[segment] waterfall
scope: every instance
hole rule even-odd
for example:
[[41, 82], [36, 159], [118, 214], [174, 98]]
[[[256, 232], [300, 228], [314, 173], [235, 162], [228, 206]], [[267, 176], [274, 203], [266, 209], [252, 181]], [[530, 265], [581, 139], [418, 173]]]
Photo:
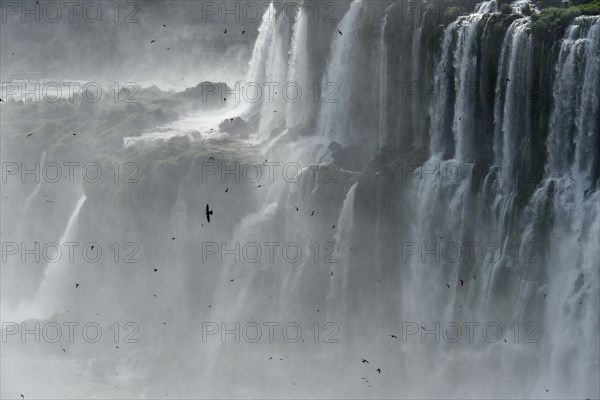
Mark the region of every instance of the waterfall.
[[[317, 134], [342, 143], [348, 143], [348, 138], [352, 136], [351, 127], [347, 123], [347, 116], [351, 94], [351, 87], [348, 83], [352, 81], [353, 77], [352, 62], [356, 39], [356, 23], [363, 4], [362, 0], [353, 0], [348, 11], [333, 34], [331, 55], [323, 81], [323, 87], [328, 84], [333, 84], [339, 86], [339, 95], [335, 102], [322, 103], [317, 124]], [[343, 32], [340, 36], [338, 32]]]
[[531, 41], [528, 33], [529, 19], [523, 18], [514, 21], [509, 27], [505, 35], [502, 51], [499, 74], [496, 85], [496, 95], [494, 115], [495, 133], [494, 145], [496, 164], [501, 166], [503, 184], [509, 185], [513, 182], [511, 178], [514, 176], [514, 164], [517, 160], [518, 141], [524, 140], [531, 132], [531, 101], [528, 97], [532, 95], [526, 89], [531, 87]]
[[354, 183], [349, 190], [344, 200], [336, 226], [336, 232], [334, 235], [334, 240], [336, 244], [336, 248], [340, 250], [340, 254], [338, 262], [332, 268], [333, 277], [337, 277], [331, 280], [327, 300], [331, 304], [328, 308], [328, 318], [332, 321], [340, 321], [347, 317], [348, 313], [347, 308], [349, 302], [347, 298], [349, 293], [348, 278], [351, 253], [350, 249], [351, 245], [351, 239], [354, 227], [354, 203], [356, 191], [358, 183]]
[[250, 59], [247, 75], [247, 82], [262, 82], [266, 65], [270, 40], [272, 36], [275, 25], [275, 9], [272, 1], [263, 15], [261, 24], [258, 30], [259, 34], [255, 42], [251, 60]]
[[22, 307], [29, 311], [24, 314], [28, 318], [46, 318], [58, 310], [62, 310], [63, 304], [57, 304], [63, 297], [65, 292], [73, 288], [74, 283], [69, 278], [69, 274], [72, 269], [70, 266], [70, 262], [64, 243], [69, 242], [76, 242], [75, 237], [77, 227], [77, 223], [80, 212], [86, 200], [86, 196], [84, 194], [77, 202], [67, 224], [66, 228], [59, 241], [58, 244], [62, 250], [62, 256], [57, 262], [46, 265], [44, 272], [44, 276], [37, 294], [32, 304]]
[[275, 9], [272, 1], [263, 15], [261, 24], [258, 30], [259, 34], [255, 42], [251, 60], [248, 65], [247, 80], [246, 84], [258, 85], [260, 89], [255, 93], [254, 91], [248, 91], [248, 97], [253, 99], [257, 96], [257, 101], [248, 105], [251, 112], [260, 106], [260, 99], [265, 95], [263, 86], [265, 81], [265, 71], [268, 59], [269, 46], [275, 27]]
[[[406, 25], [402, 3], [353, 0], [335, 25], [321, 27], [311, 21], [310, 3], [302, 1], [295, 23], [272, 1], [263, 15], [246, 76], [247, 82], [280, 82], [272, 102], [264, 91], [259, 102], [238, 108], [256, 127], [257, 143], [208, 135], [203, 143], [172, 140], [173, 134], [126, 139], [146, 147], [153, 137], [156, 146], [148, 149], [125, 147], [122, 153], [143, 166], [137, 186], [87, 186], [71, 212], [60, 244], [91, 233], [117, 240], [139, 240], [141, 262], [111, 269], [108, 261], [82, 272], [64, 261], [47, 265], [34, 303], [20, 306], [20, 315], [47, 317], [63, 311], [67, 300], [74, 300], [74, 278], [89, 288], [84, 305], [98, 299], [117, 316], [138, 321], [145, 345], [153, 347], [151, 359], [131, 357], [150, 369], [142, 394], [152, 397], [264, 398], [545, 398], [599, 397], [599, 385], [600, 223], [600, 16], [581, 16], [553, 30], [556, 38], [535, 31], [537, 16], [526, 16], [525, 5], [537, 10], [529, 0], [511, 2], [513, 14], [493, 0], [480, 3], [473, 12], [443, 23], [421, 19]], [[211, 159], [261, 166], [265, 179], [267, 162], [278, 162], [273, 181], [252, 182], [229, 164], [207, 180], [203, 174]], [[206, 339], [200, 330], [206, 323], [225, 324], [230, 333], [235, 324], [257, 324], [263, 328], [261, 341], [223, 339], [222, 331]], [[224, 112], [220, 109], [169, 125], [211, 131]], [[312, 102], [311, 81], [338, 85], [337, 102]], [[264, 322], [301, 325], [302, 340], [283, 340], [280, 325], [272, 342]], [[432, 87], [436, 97], [405, 102], [404, 84], [416, 82]], [[303, 90], [300, 102], [290, 103], [281, 94], [285, 82], [296, 82]], [[294, 261], [281, 256], [283, 244], [291, 244], [304, 255]], [[335, 342], [323, 342], [327, 323], [336, 327]], [[523, 166], [533, 162], [543, 163], [543, 169], [531, 174]], [[417, 333], [403, 338], [405, 323], [415, 324]], [[207, 242], [222, 247], [205, 260]], [[39, 192], [39, 184], [24, 202], [28, 209]], [[460, 341], [448, 340], [456, 326], [462, 327]], [[283, 178], [280, 164], [298, 162]], [[246, 250], [261, 250], [259, 260], [249, 260]], [[271, 261], [265, 243], [278, 243]], [[464, 323], [476, 323], [473, 342]], [[215, 211], [209, 224], [204, 213], [207, 204]], [[553, 94], [545, 96], [530, 90], [534, 85]]]
[[379, 89], [380, 93], [379, 98], [379, 106], [380, 110], [379, 121], [379, 148], [383, 148], [385, 146], [387, 127], [386, 128], [387, 112], [387, 52], [385, 40], [385, 33], [387, 21], [387, 14], [384, 18], [381, 29], [381, 37], [379, 45], [379, 54], [380, 52], [379, 64], [380, 68], [379, 73]]
[[[287, 82], [289, 41], [290, 35], [290, 20], [279, 16], [275, 22], [275, 26], [269, 39], [268, 57], [265, 69], [265, 78], [267, 82]], [[281, 110], [286, 110], [287, 104], [281, 95], [275, 95], [272, 101], [265, 93], [261, 106], [259, 129], [260, 139], [269, 140], [273, 130], [285, 124], [285, 113]]]
[[572, 178], [577, 178], [577, 182], [585, 189], [595, 183], [591, 175], [591, 169], [597, 161], [598, 154], [592, 150], [597, 145], [599, 125], [598, 118], [599, 113], [600, 81], [598, 77], [600, 73], [600, 19], [596, 17], [579, 17], [574, 25], [570, 26], [561, 44], [553, 90], [554, 96], [553, 110], [550, 119], [550, 130], [548, 142], [548, 156], [547, 173], [553, 176], [566, 174]]
[[[455, 72], [455, 90], [457, 94], [457, 101], [455, 102], [454, 119], [452, 130], [456, 147], [455, 151], [454, 158], [460, 160], [465, 160], [472, 159], [474, 154], [473, 142], [475, 111], [473, 98], [470, 94], [474, 91], [472, 85], [477, 81], [476, 76], [477, 67], [476, 48], [478, 44], [477, 39], [477, 28], [484, 14], [476, 13], [464, 18], [459, 19], [456, 24], [457, 34], [457, 43], [454, 55], [453, 65]], [[446, 29], [454, 29], [453, 25]]]
[[430, 153], [440, 158], [448, 151], [447, 147], [450, 141], [447, 128], [448, 124], [448, 118], [451, 118], [450, 86], [451, 72], [451, 67], [450, 63], [452, 39], [454, 24], [445, 29], [442, 44], [441, 59], [437, 65], [434, 77], [434, 87], [436, 96], [432, 105], [429, 111], [432, 121]]
[[308, 114], [310, 105], [312, 98], [309, 88], [311, 85], [308, 78], [309, 70], [307, 59], [307, 52], [309, 45], [308, 39], [309, 21], [309, 15], [307, 15], [302, 5], [299, 9], [299, 13], [296, 17], [293, 29], [289, 62], [288, 80], [292, 86], [288, 87], [288, 91], [282, 89], [282, 93], [288, 100], [286, 112], [286, 126], [291, 127], [309, 122], [304, 119]]

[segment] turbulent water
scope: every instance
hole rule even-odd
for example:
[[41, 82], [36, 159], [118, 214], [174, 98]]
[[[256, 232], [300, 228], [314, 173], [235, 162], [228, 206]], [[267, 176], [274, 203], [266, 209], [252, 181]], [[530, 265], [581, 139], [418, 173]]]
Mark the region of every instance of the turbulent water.
[[[86, 196], [75, 190], [60, 239], [98, 237], [126, 243], [131, 236], [138, 242], [140, 263], [130, 266], [104, 264], [69, 272], [86, 290], [85, 301], [57, 280], [66, 266], [50, 265], [36, 279], [40, 291], [26, 299], [13, 294], [3, 312], [21, 320], [73, 313], [84, 319], [95, 312], [122, 321], [138, 321], [142, 341], [118, 357], [120, 368], [113, 367], [99, 348], [77, 350], [91, 357], [96, 382], [123, 386], [129, 395], [182, 397], [457, 398], [598, 398], [600, 394], [600, 268], [600, 193], [600, 17], [581, 15], [549, 36], [537, 33], [532, 17], [521, 14], [526, 1], [514, 2], [512, 14], [501, 14], [494, 1], [485, 2], [436, 31], [427, 17], [405, 20], [400, 3], [358, 0], [340, 3], [343, 14], [337, 23], [324, 24], [305, 16], [291, 23], [274, 4], [265, 12], [247, 71], [247, 82], [297, 82], [305, 92], [300, 102], [262, 101], [222, 109], [124, 140], [128, 154], [146, 158], [133, 150], [146, 148], [171, 159], [143, 176], [139, 189], [84, 186]], [[293, 183], [277, 170], [274, 181], [235, 181], [235, 177], [202, 180], [203, 167], [213, 153], [218, 161], [297, 163]], [[200, 249], [207, 242], [223, 243], [229, 249], [251, 243], [295, 243], [304, 255], [298, 260], [260, 258], [256, 263], [218, 255], [205, 260]], [[257, 323], [263, 327], [263, 339], [256, 342], [202, 338], [206, 322], [228, 325]], [[217, 141], [228, 136], [211, 134], [221, 120], [239, 116], [255, 123], [256, 130], [247, 140]], [[267, 340], [264, 322], [297, 323], [303, 330], [302, 341]], [[176, 160], [189, 144], [209, 142], [207, 154]], [[168, 149], [162, 141], [178, 135], [188, 144]], [[204, 215], [206, 203], [215, 211], [209, 225]], [[309, 88], [315, 83], [323, 89], [318, 99]], [[315, 321], [321, 337], [313, 341]], [[331, 88], [337, 101], [326, 101]], [[51, 297], [51, 301], [36, 299], [37, 294]], [[457, 325], [463, 334], [455, 341]], [[39, 198], [39, 186], [30, 195]]]

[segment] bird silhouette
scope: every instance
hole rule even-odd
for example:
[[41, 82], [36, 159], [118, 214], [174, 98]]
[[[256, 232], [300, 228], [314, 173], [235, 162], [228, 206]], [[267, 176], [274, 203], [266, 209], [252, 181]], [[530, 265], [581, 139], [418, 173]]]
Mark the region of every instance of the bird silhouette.
[[225, 191], [226, 194], [228, 192], [228, 188], [226, 188]]
[[209, 209], [209, 205], [207, 203], [206, 208], [206, 212], [205, 212], [208, 223], [210, 223], [210, 216], [213, 215], [213, 211]]
[[330, 276], [334, 276], [334, 274], [331, 270], [330, 272]]
[[295, 207], [296, 211], [299, 211], [299, 209], [296, 205]]
[[224, 32], [224, 34], [227, 34], [227, 29], [225, 29]]
[[156, 40], [153, 40], [150, 42], [151, 44], [156, 42]]
[[75, 285], [75, 288], [78, 288], [79, 286], [79, 285], [77, 282]]
[[33, 135], [33, 133], [29, 133], [25, 136], [28, 137], [29, 137]]
[[461, 288], [464, 284], [464, 280], [460, 279], [459, 279], [461, 286]]
[[159, 270], [156, 268], [154, 268], [154, 272], [157, 272]]
[[381, 370], [379, 367], [376, 371], [380, 374], [381, 374]]
[[23, 394], [20, 394], [20, 396], [22, 399], [26, 399], [25, 398]]
[[241, 35], [244, 35], [246, 31], [244, 31], [246, 30], [242, 31]]
[[339, 30], [338, 29], [338, 33], [342, 36], [343, 36], [342, 32]]
[[398, 337], [396, 335], [392, 334], [388, 336], [390, 336], [390, 338], [393, 338], [398, 339]]
[[336, 225], [334, 225], [333, 224], [332, 229], [335, 229]]
[[214, 161], [215, 160], [214, 157], [211, 157], [207, 160], [211, 161], [209, 160], [213, 160]]
[[368, 360], [364, 359], [362, 359], [362, 363], [365, 363], [370, 364]]
[[311, 216], [314, 216], [314, 212], [315, 214], [314, 209], [311, 214]]
[[446, 284], [449, 289], [450, 287], [450, 285], [448, 284]]

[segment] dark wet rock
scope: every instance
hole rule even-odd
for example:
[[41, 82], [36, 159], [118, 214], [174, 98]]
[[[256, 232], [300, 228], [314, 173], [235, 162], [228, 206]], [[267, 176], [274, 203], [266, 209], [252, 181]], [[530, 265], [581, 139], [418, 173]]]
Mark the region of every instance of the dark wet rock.
[[219, 131], [227, 133], [237, 135], [244, 137], [248, 136], [251, 130], [249, 125], [246, 121], [239, 117], [234, 118], [225, 120], [219, 124]]
[[344, 147], [339, 143], [334, 141], [327, 147], [331, 152], [334, 164], [343, 169], [350, 171], [362, 171], [367, 160], [359, 146], [352, 144]]

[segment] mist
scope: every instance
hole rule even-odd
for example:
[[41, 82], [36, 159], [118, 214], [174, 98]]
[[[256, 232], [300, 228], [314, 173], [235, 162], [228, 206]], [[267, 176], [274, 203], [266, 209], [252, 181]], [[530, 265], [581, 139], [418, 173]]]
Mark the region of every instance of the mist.
[[111, 2], [2, 1], [0, 12], [0, 124], [2, 251], [0, 319], [2, 323], [0, 398], [308, 398], [553, 399], [600, 398], [600, 193], [600, 7], [597, 1], [495, 0], [479, 2], [360, 0], [254, 2], [238, 1], [121, 1]]

